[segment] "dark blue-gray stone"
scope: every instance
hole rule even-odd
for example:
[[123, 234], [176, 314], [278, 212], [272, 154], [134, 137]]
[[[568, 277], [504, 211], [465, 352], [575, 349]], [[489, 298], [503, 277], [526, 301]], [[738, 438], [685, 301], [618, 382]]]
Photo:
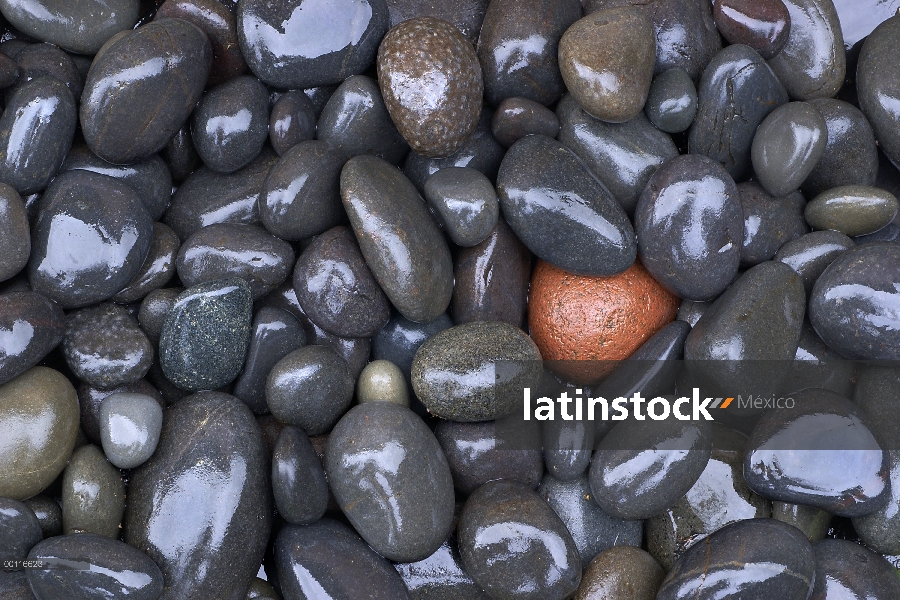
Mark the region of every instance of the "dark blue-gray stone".
[[41, 524], [32, 510], [21, 501], [8, 498], [0, 498], [0, 560], [24, 560], [31, 549], [43, 539]]
[[674, 68], [661, 73], [654, 78], [644, 108], [645, 113], [650, 122], [660, 130], [667, 133], [679, 133], [688, 129], [693, 121], [698, 109], [698, 95], [694, 83], [685, 71], [679, 68]]
[[797, 190], [813, 169], [823, 154], [827, 143], [827, 126], [825, 120], [813, 105], [803, 102], [791, 102], [777, 108], [768, 115], [758, 127], [752, 142], [751, 155], [755, 178], [773, 196], [783, 196]]
[[488, 600], [488, 596], [481, 590], [464, 569], [455, 539], [451, 537], [432, 555], [420, 561], [409, 563], [396, 563], [394, 567], [403, 579], [412, 600]]
[[187, 289], [179, 295], [165, 319], [159, 342], [159, 360], [164, 374], [175, 385], [186, 390], [213, 390], [232, 382], [239, 374], [243, 365], [249, 342], [252, 313], [252, 296], [250, 287], [243, 279], [231, 278], [201, 284]]
[[295, 426], [285, 426], [278, 435], [272, 459], [272, 483], [275, 505], [280, 516], [289, 523], [299, 525], [313, 523], [322, 518], [328, 506], [329, 494], [328, 484], [323, 467], [306, 433]]
[[53, 44], [47, 43], [36, 43], [28, 46], [17, 53], [15, 58], [18, 69], [18, 79], [15, 85], [5, 92], [6, 98], [23, 84], [43, 76], [54, 78], [64, 83], [71, 93], [76, 103], [80, 100], [84, 82], [85, 74], [79, 70], [72, 56]]
[[180, 248], [180, 241], [172, 229], [160, 222], [153, 222], [153, 235], [147, 256], [140, 270], [131, 282], [111, 298], [116, 303], [129, 304], [143, 299], [147, 294], [168, 284], [176, 272], [177, 255]]
[[40, 525], [44, 538], [54, 537], [62, 534], [62, 515], [61, 508], [56, 500], [45, 495], [37, 495], [27, 499], [23, 502], [27, 507], [33, 511]]
[[31, 236], [27, 211], [24, 203], [17, 191], [7, 184], [0, 184], [0, 282], [8, 280], [22, 271], [26, 265], [31, 251]]
[[373, 360], [384, 359], [396, 364], [403, 372], [407, 379], [407, 383], [411, 385], [411, 368], [416, 352], [429, 338], [438, 333], [453, 326], [453, 320], [446, 314], [442, 314], [435, 319], [426, 323], [418, 323], [407, 319], [398, 313], [393, 315], [386, 325], [372, 339]]
[[774, 260], [785, 263], [797, 272], [800, 276], [807, 294], [811, 292], [814, 284], [830, 263], [842, 253], [855, 246], [853, 240], [838, 231], [815, 231], [785, 243], [775, 255]]
[[433, 214], [454, 243], [463, 247], [470, 247], [478, 244], [486, 238], [496, 226], [500, 210], [496, 192], [489, 179], [477, 170], [464, 167], [449, 167], [440, 170], [426, 181], [424, 194]]
[[58, 305], [39, 294], [27, 291], [0, 294], [0, 338], [3, 342], [0, 346], [0, 384], [5, 383], [37, 364], [61, 342], [65, 334], [65, 315]]
[[799, 238], [810, 231], [803, 214], [806, 202], [802, 194], [796, 191], [785, 196], [775, 197], [768, 193], [757, 182], [746, 182], [737, 185], [743, 216], [743, 236], [740, 255], [742, 267], [748, 268], [765, 261], [772, 260], [781, 247], [792, 240]]
[[581, 275], [606, 276], [623, 272], [634, 262], [637, 250], [634, 231], [623, 208], [588, 170], [583, 162], [563, 144], [545, 136], [533, 135], [522, 139], [510, 148], [503, 160], [498, 174], [497, 189], [503, 216], [521, 241], [538, 257], [564, 270]]
[[313, 139], [316, 133], [316, 111], [310, 99], [301, 91], [293, 90], [280, 95], [272, 107], [269, 119], [269, 138], [272, 146], [280, 157], [296, 144]]
[[567, 482], [579, 478], [588, 468], [595, 443], [595, 428], [593, 423], [573, 420], [569, 421], [560, 418], [543, 424], [542, 429], [544, 452], [544, 461], [548, 473], [558, 480]]
[[857, 88], [860, 108], [873, 128], [880, 147], [895, 166], [900, 164], [900, 131], [897, 127], [897, 104], [900, 100], [900, 65], [893, 58], [893, 51], [900, 42], [900, 16], [895, 15], [883, 22], [867, 37], [859, 56], [857, 71]]

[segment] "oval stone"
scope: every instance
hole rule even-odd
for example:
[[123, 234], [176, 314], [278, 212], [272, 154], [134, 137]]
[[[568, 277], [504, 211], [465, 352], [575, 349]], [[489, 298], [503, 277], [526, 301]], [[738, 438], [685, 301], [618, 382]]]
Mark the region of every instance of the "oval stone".
[[586, 568], [580, 585], [573, 600], [654, 600], [658, 589], [665, 575], [665, 571], [660, 566], [650, 555], [641, 549], [628, 546], [618, 546], [610, 549], [597, 556]]
[[900, 113], [900, 65], [893, 57], [893, 51], [900, 42], [900, 16], [895, 15], [882, 23], [866, 38], [859, 56], [857, 71], [857, 85], [859, 105], [872, 127], [881, 148], [894, 165], [900, 164], [900, 129], [897, 125], [897, 120]]
[[121, 469], [130, 469], [145, 463], [156, 449], [161, 431], [164, 411], [156, 399], [149, 395], [138, 393], [115, 393], [101, 401], [99, 418], [101, 442], [104, 452], [111, 463]]
[[315, 523], [324, 515], [328, 505], [329, 495], [328, 483], [322, 465], [307, 435], [297, 427], [287, 426], [282, 429], [278, 436], [272, 458], [272, 481], [274, 500], [279, 513], [288, 523], [299, 524]]
[[158, 449], [151, 459], [133, 472], [129, 487], [129, 500], [125, 520], [125, 542], [148, 555], [160, 568], [164, 577], [167, 599], [205, 597], [226, 600], [245, 600], [248, 588], [261, 563], [271, 527], [271, 502], [267, 452], [259, 426], [249, 408], [233, 396], [215, 392], [205, 392], [188, 397], [167, 409]]
[[163, 149], [184, 123], [200, 98], [207, 81], [212, 57], [211, 45], [206, 35], [194, 25], [180, 19], [161, 19], [116, 37], [104, 46], [95, 58], [87, 78], [81, 101], [80, 116], [81, 127], [87, 144], [95, 154], [107, 161], [120, 164], [137, 162]]
[[424, 195], [434, 216], [454, 243], [462, 247], [471, 247], [483, 242], [497, 224], [500, 210], [495, 190], [489, 179], [477, 170], [464, 167], [447, 167], [434, 174], [425, 182]]
[[696, 87], [694, 83], [683, 69], [675, 68], [659, 74], [653, 80], [644, 109], [646, 115], [653, 125], [662, 131], [669, 133], [679, 133], [688, 129], [696, 116], [698, 105], [698, 99]]
[[63, 470], [72, 453], [78, 432], [79, 410], [77, 394], [68, 379], [54, 370], [39, 365], [0, 386], [0, 439], [5, 440], [0, 447], [0, 497], [22, 500], [39, 493], [52, 483]]
[[877, 187], [858, 185], [852, 185], [832, 188], [818, 195], [805, 206], [804, 216], [813, 229], [836, 230], [848, 236], [857, 236], [876, 232], [891, 223], [897, 215], [900, 205], [894, 195]]
[[91, 533], [118, 540], [121, 532], [121, 522], [125, 507], [125, 484], [119, 470], [109, 463], [102, 451], [96, 446], [89, 444], [77, 449], [73, 454], [63, 474], [61, 498], [63, 529], [63, 533]]
[[0, 497], [0, 554], [4, 561], [25, 559], [31, 549], [43, 539], [41, 522], [31, 508], [18, 500]]
[[798, 189], [816, 165], [823, 154], [827, 143], [827, 124], [814, 106], [803, 102], [791, 102], [772, 111], [759, 126], [754, 136], [751, 151], [751, 156], [755, 177], [768, 192], [776, 196], [786, 195]]
[[526, 135], [537, 134], [555, 138], [559, 131], [559, 121], [555, 114], [548, 108], [532, 100], [514, 97], [503, 100], [492, 117], [491, 130], [497, 141], [507, 148]]
[[431, 337], [416, 353], [412, 365], [412, 385], [416, 395], [432, 414], [441, 418], [464, 422], [483, 421], [503, 417], [520, 407], [522, 388], [537, 388], [542, 372], [541, 356], [536, 344], [520, 329], [503, 322], [474, 322], [452, 327]]
[[341, 173], [340, 183], [342, 200], [365, 260], [387, 297], [403, 316], [416, 322], [429, 322], [445, 312], [450, 302], [453, 288], [452, 261], [448, 247], [423, 201], [412, 184], [401, 172], [384, 160], [373, 156], [358, 156], [347, 161]]
[[900, 359], [900, 313], [896, 310], [900, 297], [900, 246], [890, 242], [875, 242], [850, 249], [839, 256], [825, 269], [813, 288], [809, 303], [810, 320], [819, 336], [831, 347], [849, 359], [890, 360]]
[[111, 298], [115, 302], [126, 304], [135, 302], [144, 298], [147, 294], [168, 284], [176, 272], [176, 263], [180, 242], [177, 236], [171, 228], [159, 222], [153, 222], [153, 235], [147, 256], [139, 272], [128, 285]]
[[853, 240], [838, 231], [817, 231], [805, 235], [784, 244], [775, 255], [774, 260], [785, 263], [797, 272], [800, 277], [808, 296], [811, 292], [814, 284], [827, 267], [832, 262], [844, 252], [855, 246]]
[[65, 316], [59, 306], [39, 294], [27, 291], [0, 294], [0, 384], [5, 383], [34, 366], [61, 342], [65, 333]]
[[28, 261], [31, 249], [31, 236], [25, 204], [17, 191], [6, 183], [0, 185], [0, 282], [9, 280], [23, 270]]
[[533, 135], [522, 139], [510, 148], [502, 162], [497, 180], [497, 190], [503, 215], [520, 240], [538, 257], [562, 269], [579, 275], [606, 276], [623, 272], [634, 262], [637, 250], [632, 226], [622, 208], [575, 154], [560, 143], [544, 136]]
[[723, 0], [714, 4], [713, 13], [717, 28], [726, 40], [731, 44], [745, 44], [757, 51], [764, 59], [769, 60], [779, 53], [787, 43], [791, 27], [791, 16], [782, 0]]
[[316, 111], [311, 101], [302, 91], [294, 90], [281, 95], [272, 107], [269, 119], [269, 135], [270, 143], [280, 157], [296, 144], [313, 139], [316, 134]]
[[353, 407], [338, 423], [330, 434], [326, 454], [326, 469], [330, 486], [343, 512], [370, 546], [388, 559], [400, 562], [412, 562], [424, 559], [436, 551], [449, 534], [454, 511], [453, 483], [449, 467], [439, 444], [424, 422], [408, 408], [389, 402], [370, 402]]
[[668, 161], [653, 174], [638, 201], [635, 211], [635, 227], [638, 243], [638, 253], [645, 268], [665, 287], [680, 297], [695, 300], [710, 300], [722, 292], [736, 276], [740, 260], [743, 220], [739, 192], [732, 178], [721, 165], [702, 155], [682, 155]]
[[741, 250], [741, 267], [750, 267], [773, 258], [781, 247], [791, 240], [797, 239], [810, 231], [803, 214], [807, 202], [799, 191], [780, 197], [775, 197], [767, 193], [757, 182], [746, 182], [738, 185], [743, 216], [744, 229]]
[[900, 586], [895, 567], [882, 556], [851, 540], [845, 539], [826, 539], [813, 545], [816, 561], [815, 582], [810, 600], [828, 600], [832, 598], [864, 598], [868, 600], [886, 600], [900, 596]]

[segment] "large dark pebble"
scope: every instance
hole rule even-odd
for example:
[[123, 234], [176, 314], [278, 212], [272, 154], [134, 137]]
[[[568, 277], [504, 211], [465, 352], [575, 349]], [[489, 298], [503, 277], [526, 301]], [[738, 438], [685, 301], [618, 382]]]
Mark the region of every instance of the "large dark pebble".
[[509, 147], [526, 135], [539, 134], [552, 138], [556, 137], [559, 131], [559, 120], [551, 110], [535, 101], [524, 98], [512, 97], [502, 101], [493, 115], [491, 129], [494, 136], [504, 147]]
[[212, 57], [212, 50], [207, 36], [196, 26], [180, 19], [162, 19], [123, 34], [105, 46], [95, 58], [87, 78], [81, 102], [80, 124], [87, 144], [96, 155], [110, 162], [121, 164], [137, 162], [163, 149], [183, 124], [200, 98], [207, 81]]
[[422, 420], [408, 408], [389, 402], [368, 402], [355, 407], [340, 420], [329, 437], [326, 455], [326, 469], [330, 486], [345, 515], [370, 546], [386, 558], [399, 562], [413, 562], [427, 558], [439, 548], [450, 532], [454, 509], [453, 483], [448, 463], [435, 437]]
[[24, 560], [31, 549], [43, 539], [42, 528], [34, 512], [26, 505], [20, 501], [8, 498], [0, 498], [0, 556], [4, 560]]
[[729, 44], [743, 44], [751, 47], [767, 60], [771, 59], [781, 51], [787, 43], [791, 27], [791, 15], [782, 0], [722, 0], [714, 3], [713, 14], [717, 28]]
[[7, 382], [36, 365], [61, 342], [65, 334], [65, 316], [57, 304], [36, 293], [24, 291], [0, 294], [0, 339], [5, 340], [0, 349], [0, 384]]
[[900, 583], [894, 566], [878, 554], [850, 540], [838, 539], [827, 539], [816, 543], [813, 547], [816, 561], [815, 582], [810, 600], [837, 600], [838, 598], [876, 600], [886, 600], [900, 597]]
[[307, 96], [301, 91], [293, 90], [280, 95], [274, 104], [269, 117], [269, 139], [273, 148], [279, 156], [283, 154], [296, 144], [313, 139], [316, 133], [316, 113], [315, 108]]
[[606, 276], [623, 272], [634, 262], [637, 250], [632, 226], [621, 206], [572, 151], [553, 139], [533, 134], [520, 140], [506, 153], [498, 175], [497, 188], [503, 216], [519, 238], [536, 256], [564, 270], [581, 275]]
[[328, 505], [329, 491], [323, 468], [306, 433], [296, 427], [287, 426], [279, 433], [272, 458], [272, 483], [275, 505], [280, 516], [289, 523], [301, 525], [316, 522], [324, 515]]
[[563, 600], [576, 590], [581, 580], [581, 562], [575, 542], [563, 522], [550, 506], [534, 492], [521, 484], [505, 481], [496, 481], [485, 484], [470, 496], [463, 508], [458, 527], [459, 547], [464, 566], [473, 580], [493, 598], [504, 598], [530, 600]]
[[754, 173], [761, 186], [774, 196], [783, 196], [797, 190], [810, 173], [823, 155], [827, 141], [827, 124], [814, 105], [802, 102], [792, 102], [777, 108], [768, 115], [758, 127], [753, 139], [751, 154]]
[[683, 155], [668, 161], [653, 174], [640, 197], [635, 210], [635, 228], [638, 241], [638, 252], [644, 266], [660, 283], [680, 297], [695, 300], [708, 300], [720, 294], [735, 278], [739, 265], [743, 232], [740, 196], [732, 178], [722, 166], [711, 159], [698, 155]]
[[157, 450], [148, 462], [132, 472], [125, 523], [125, 542], [148, 555], [160, 568], [165, 579], [166, 599], [205, 597], [227, 600], [244, 600], [252, 578], [258, 572], [270, 532], [272, 508], [267, 453], [260, 429], [251, 411], [234, 396], [215, 392], [203, 392], [186, 398], [167, 410]]
[[177, 298], [165, 319], [159, 341], [159, 361], [165, 376], [178, 387], [190, 391], [216, 389], [233, 381], [239, 374], [243, 365], [249, 342], [252, 313], [250, 286], [242, 279], [231, 278], [204, 283], [185, 290]]
[[[33, 289], [54, 300], [66, 309], [84, 306], [108, 299], [128, 285], [139, 272], [148, 253], [153, 237], [152, 222], [137, 193], [126, 184], [111, 177], [77, 169], [61, 175], [54, 180], [41, 199], [37, 221], [32, 230], [32, 252], [28, 268], [29, 281]], [[80, 249], [76, 255], [71, 252], [74, 246]]]
[[749, 267], [774, 258], [776, 254], [786, 243], [798, 238], [809, 232], [809, 228], [804, 218], [805, 199], [799, 190], [778, 198], [766, 192], [757, 182], [747, 182], [738, 185], [743, 216], [744, 229], [740, 255], [741, 267]]
[[838, 231], [816, 231], [785, 243], [775, 255], [774, 260], [785, 263], [796, 271], [800, 277], [807, 294], [811, 292], [816, 281], [830, 263], [844, 252], [855, 246], [853, 240]]
[[465, 167], [450, 167], [439, 170], [426, 181], [424, 194], [433, 214], [455, 244], [462, 247], [470, 247], [481, 243], [496, 226], [500, 210], [495, 190], [489, 179], [477, 170]]

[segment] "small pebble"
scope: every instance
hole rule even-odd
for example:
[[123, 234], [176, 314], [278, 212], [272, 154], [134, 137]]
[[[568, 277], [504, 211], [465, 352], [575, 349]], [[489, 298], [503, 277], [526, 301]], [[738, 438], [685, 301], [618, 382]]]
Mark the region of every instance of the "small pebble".
[[35, 514], [26, 504], [14, 499], [0, 497], [0, 554], [4, 561], [11, 560], [24, 560], [31, 549], [43, 539], [42, 526]]
[[0, 337], [4, 342], [0, 349], [0, 384], [7, 382], [39, 363], [63, 340], [66, 328], [66, 318], [62, 310], [53, 302], [41, 295], [30, 291], [14, 291], [0, 295]]
[[63, 527], [64, 533], [91, 533], [118, 540], [121, 533], [121, 524], [125, 506], [125, 484], [119, 470], [110, 464], [100, 449], [93, 445], [86, 445], [75, 450], [63, 474], [61, 500]]
[[493, 116], [491, 126], [491, 130], [494, 136], [504, 147], [508, 148], [524, 136], [535, 134], [555, 138], [559, 131], [559, 121], [555, 114], [548, 108], [532, 100], [516, 97], [503, 99]]
[[657, 592], [665, 576], [665, 571], [649, 554], [640, 549], [625, 545], [611, 548], [598, 555], [586, 568], [580, 585], [574, 596], [574, 600], [655, 600]]
[[833, 188], [816, 196], [805, 207], [804, 216], [812, 228], [822, 230], [834, 230], [849, 236], [860, 236], [878, 231], [890, 224], [898, 214], [898, 201], [894, 195], [877, 187], [856, 185]]
[[784, 244], [775, 255], [774, 260], [785, 263], [797, 272], [800, 277], [808, 296], [811, 292], [816, 281], [826, 268], [832, 262], [841, 254], [855, 246], [853, 240], [838, 231], [817, 231], [809, 233]]
[[316, 134], [316, 113], [315, 108], [307, 96], [302, 91], [287, 91], [279, 97], [272, 108], [269, 119], [269, 139], [273, 148], [279, 156], [283, 155], [291, 148], [301, 142], [312, 140]]
[[792, 102], [775, 109], [760, 125], [754, 137], [752, 147], [752, 162], [755, 175], [761, 186], [774, 196], [784, 196], [798, 189], [817, 164], [824, 152], [827, 141], [827, 124], [818, 111], [813, 105], [800, 102]]
[[453, 242], [459, 246], [468, 247], [474, 246], [482, 242], [496, 226], [500, 210], [496, 193], [493, 186], [486, 176], [474, 169], [463, 167], [447, 167], [430, 176], [425, 184], [424, 195], [435, 216]]
[[47, 538], [62, 535], [62, 512], [59, 503], [55, 500], [45, 495], [36, 495], [24, 501], [24, 504], [33, 511], [39, 522], [42, 532], [43, 538]]
[[170, 227], [158, 222], [153, 222], [153, 233], [148, 253], [141, 269], [130, 283], [112, 297], [112, 301], [124, 304], [129, 304], [143, 299], [147, 294], [168, 284], [176, 272], [176, 262], [180, 244], [178, 237]]
[[804, 220], [804, 209], [807, 205], [803, 196], [798, 190], [784, 197], [775, 197], [769, 194], [757, 182], [746, 182], [737, 185], [743, 215], [744, 231], [740, 255], [741, 267], [750, 267], [773, 258], [785, 244], [800, 237], [809, 232], [808, 219]]
[[409, 394], [403, 372], [394, 364], [386, 360], [373, 360], [363, 370], [360, 374], [356, 384], [356, 396], [359, 403], [378, 401], [386, 401], [409, 407]]
[[298, 525], [315, 523], [325, 514], [329, 498], [329, 489], [324, 470], [306, 434], [301, 429], [291, 426], [285, 426], [278, 435], [272, 458], [272, 469], [271, 476], [275, 505], [280, 516], [289, 523]]
[[121, 469], [131, 469], [144, 463], [155, 451], [162, 427], [163, 411], [156, 399], [143, 394], [129, 393], [116, 393], [105, 398], [101, 404], [99, 417], [103, 450], [110, 463]]
[[663, 132], [670, 133], [679, 133], [687, 130], [692, 123], [697, 112], [698, 104], [697, 90], [693, 82], [684, 70], [675, 68], [661, 73], [654, 78], [645, 105], [644, 110], [651, 123]]
[[760, 54], [764, 59], [769, 60], [779, 53], [787, 43], [791, 29], [791, 14], [782, 0], [720, 0], [713, 4], [713, 13], [717, 28], [729, 44], [743, 44], [749, 46]]
[[31, 248], [31, 234], [24, 202], [16, 190], [6, 184], [1, 184], [0, 189], [0, 282], [8, 280], [20, 272], [27, 264]]

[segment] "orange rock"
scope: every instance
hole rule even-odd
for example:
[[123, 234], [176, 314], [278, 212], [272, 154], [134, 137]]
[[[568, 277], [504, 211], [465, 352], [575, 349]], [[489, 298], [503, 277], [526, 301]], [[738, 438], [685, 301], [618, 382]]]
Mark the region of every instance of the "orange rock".
[[576, 383], [594, 383], [603, 378], [616, 364], [602, 361], [616, 361], [625, 359], [660, 329], [675, 319], [680, 299], [662, 287], [638, 261], [623, 273], [609, 277], [594, 277], [575, 275], [557, 268], [543, 261], [539, 261], [532, 276], [528, 312], [530, 332], [549, 368]]

